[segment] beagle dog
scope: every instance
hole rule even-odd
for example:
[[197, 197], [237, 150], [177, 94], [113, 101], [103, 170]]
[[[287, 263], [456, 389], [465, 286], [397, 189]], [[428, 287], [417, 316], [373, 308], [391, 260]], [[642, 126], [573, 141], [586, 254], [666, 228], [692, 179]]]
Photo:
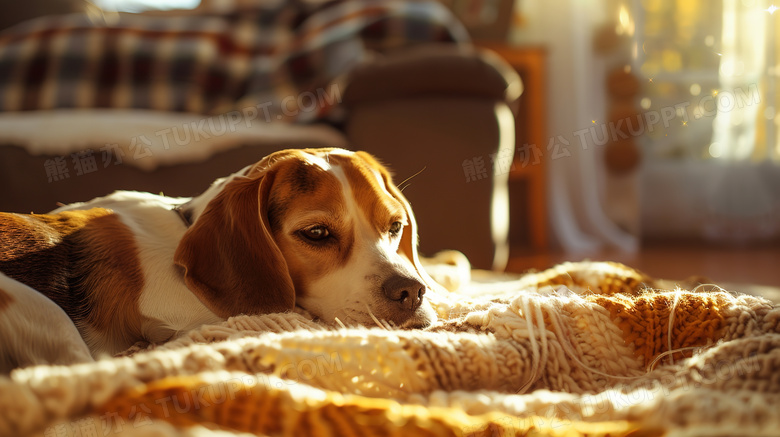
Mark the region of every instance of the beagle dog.
[[162, 343], [194, 328], [241, 314], [260, 314], [289, 311], [298, 306], [322, 321], [371, 326], [380, 320], [405, 329], [430, 326], [436, 316], [424, 293], [436, 285], [422, 268], [417, 253], [416, 221], [407, 200], [392, 182], [389, 172], [369, 154], [332, 148], [278, 151], [230, 176], [215, 181], [202, 195], [194, 198], [172, 198], [145, 193], [120, 191], [88, 202], [64, 206], [47, 214], [0, 214], [0, 371], [41, 363], [71, 364], [121, 352], [139, 342]]

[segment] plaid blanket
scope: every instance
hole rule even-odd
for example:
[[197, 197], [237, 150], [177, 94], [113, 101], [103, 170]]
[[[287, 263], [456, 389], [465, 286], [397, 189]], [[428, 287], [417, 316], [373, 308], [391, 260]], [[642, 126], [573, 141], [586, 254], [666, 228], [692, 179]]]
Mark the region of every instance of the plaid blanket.
[[466, 32], [446, 8], [436, 2], [342, 0], [338, 1], [262, 1], [251, 9], [217, 15], [168, 17], [125, 14], [96, 18], [81, 14], [40, 18], [24, 23], [0, 33], [0, 111], [25, 111], [61, 108], [131, 108], [212, 114], [241, 109], [248, 116], [262, 116], [266, 119], [305, 122], [331, 115], [340, 98], [344, 75], [355, 65], [368, 59], [373, 52], [387, 51], [422, 42], [458, 42], [467, 40]]

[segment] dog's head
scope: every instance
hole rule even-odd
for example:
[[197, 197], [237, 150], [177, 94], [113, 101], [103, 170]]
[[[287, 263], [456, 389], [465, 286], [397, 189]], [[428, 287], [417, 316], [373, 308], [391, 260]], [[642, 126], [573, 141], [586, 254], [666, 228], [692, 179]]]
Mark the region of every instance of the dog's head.
[[408, 202], [392, 182], [389, 172], [369, 154], [338, 149], [283, 150], [270, 155], [246, 170], [245, 174], [222, 182], [216, 194], [183, 237], [175, 254], [175, 262], [184, 268], [186, 284], [210, 310], [221, 317], [287, 311], [297, 305], [329, 323], [337, 319], [345, 323], [373, 325], [376, 319], [404, 327], [425, 327], [435, 320], [435, 314], [424, 295], [433, 283], [420, 264], [416, 250], [417, 238], [415, 218]]

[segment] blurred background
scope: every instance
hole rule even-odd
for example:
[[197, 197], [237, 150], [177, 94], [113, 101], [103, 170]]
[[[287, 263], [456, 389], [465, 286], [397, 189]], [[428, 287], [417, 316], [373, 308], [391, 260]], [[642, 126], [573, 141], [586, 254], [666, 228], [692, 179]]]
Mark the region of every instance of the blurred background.
[[[621, 261], [652, 275], [675, 279], [698, 275], [719, 282], [780, 286], [780, 125], [778, 75], [780, 8], [768, 0], [463, 0], [420, 1], [122, 0], [80, 1], [31, 0], [3, 5], [0, 40], [0, 183], [15, 190], [0, 195], [3, 210], [42, 211], [54, 202], [85, 200], [109, 189], [142, 189], [174, 195], [195, 195], [208, 181], [258, 154], [244, 150], [247, 143], [264, 144], [263, 153], [283, 145], [334, 145], [367, 149], [395, 168], [398, 182], [414, 175], [406, 192], [420, 221], [421, 249], [428, 255], [449, 247], [463, 251], [476, 267], [517, 272], [545, 268], [559, 262], [584, 259]], [[208, 116], [230, 121], [236, 113], [236, 128], [217, 135], [206, 126], [200, 146], [196, 127]], [[167, 140], [180, 140], [185, 130], [195, 134], [185, 148], [172, 147]], [[112, 162], [107, 143], [124, 152], [124, 163]], [[94, 152], [97, 171], [85, 171], [89, 151]], [[187, 62], [175, 74], [160, 73], [183, 59]], [[260, 129], [254, 129], [259, 114], [266, 119]]]
[[[632, 1], [588, 1], [518, 2], [508, 40], [510, 46], [538, 45], [546, 49], [549, 112], [547, 138], [562, 135], [572, 144], [572, 158], [546, 160], [551, 233], [564, 252], [599, 252], [592, 258], [621, 260], [654, 274], [678, 279], [695, 273], [714, 279], [780, 285], [780, 275], [771, 267], [778, 259], [780, 215], [780, 144], [778, 140], [778, 48], [780, 16], [771, 1], [708, 1], [640, 0]], [[543, 257], [538, 262], [532, 257], [517, 262], [550, 263]]]

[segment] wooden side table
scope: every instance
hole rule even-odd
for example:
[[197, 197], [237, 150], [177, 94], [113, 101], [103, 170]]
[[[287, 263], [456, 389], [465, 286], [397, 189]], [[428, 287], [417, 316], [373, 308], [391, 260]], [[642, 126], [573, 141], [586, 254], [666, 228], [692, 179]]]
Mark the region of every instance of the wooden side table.
[[549, 231], [546, 192], [546, 169], [545, 156], [549, 139], [546, 129], [547, 119], [547, 98], [546, 48], [538, 47], [513, 47], [502, 44], [486, 43], [477, 43], [478, 46], [494, 51], [511, 65], [521, 77], [524, 89], [516, 119], [516, 148], [513, 168], [510, 173], [509, 181], [510, 199], [510, 257], [509, 270], [521, 270], [529, 268], [541, 268], [542, 261], [533, 261], [539, 257], [545, 258], [549, 251]]

